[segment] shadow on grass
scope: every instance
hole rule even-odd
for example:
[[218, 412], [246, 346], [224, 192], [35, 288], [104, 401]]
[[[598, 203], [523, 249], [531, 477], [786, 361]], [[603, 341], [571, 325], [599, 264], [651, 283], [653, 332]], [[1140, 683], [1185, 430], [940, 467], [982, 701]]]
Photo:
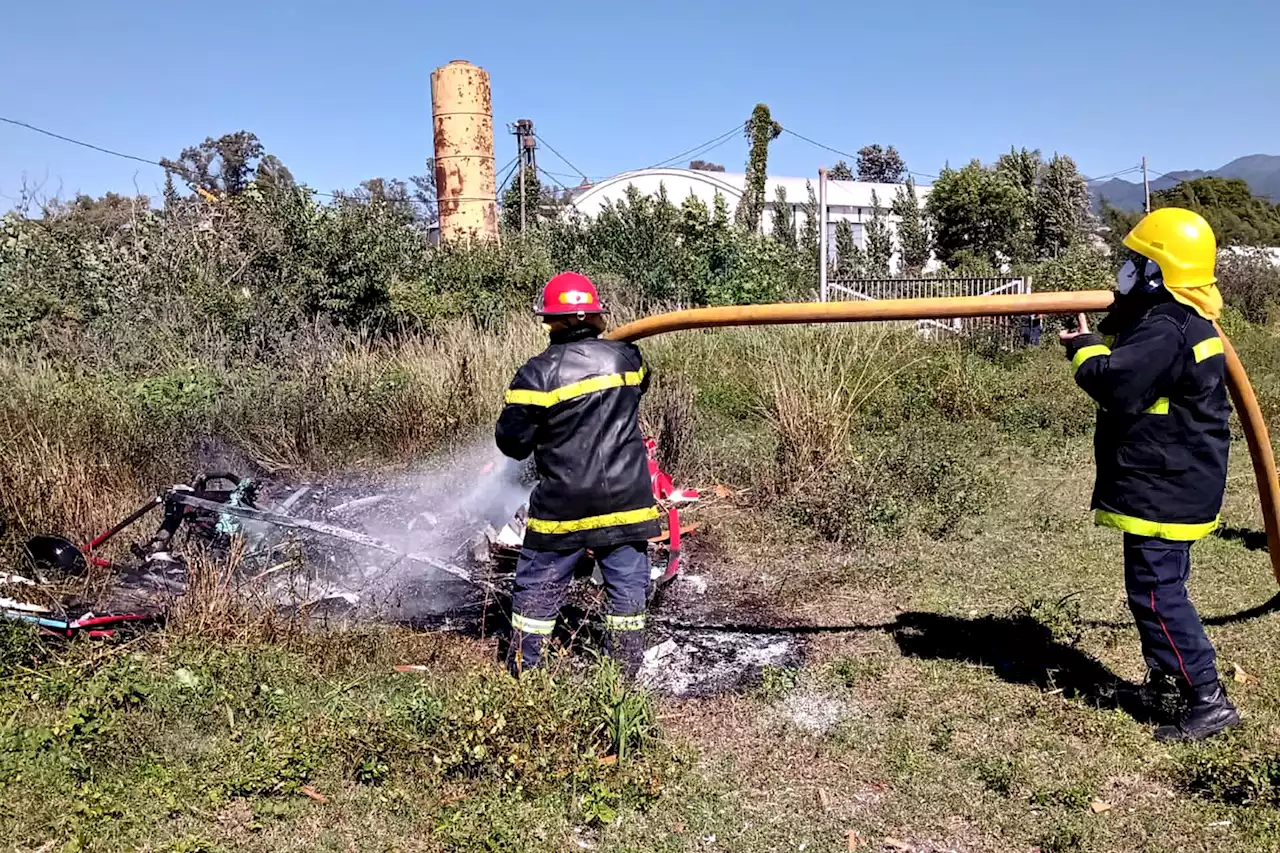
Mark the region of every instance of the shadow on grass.
[[1227, 541], [1238, 542], [1251, 551], [1269, 551], [1266, 532], [1238, 527], [1222, 527], [1215, 532], [1216, 536]]
[[1122, 679], [1097, 660], [1070, 645], [1056, 641], [1049, 628], [1029, 616], [987, 616], [971, 619], [926, 612], [902, 613], [891, 631], [902, 653], [907, 656], [931, 660], [950, 660], [990, 668], [994, 675], [1009, 683], [1032, 686], [1042, 691], [1059, 691], [1067, 698], [1075, 698], [1100, 708], [1121, 710], [1141, 722], [1153, 722], [1151, 712], [1139, 701], [1132, 683]]
[[929, 612], [902, 612], [893, 622], [834, 625], [763, 625], [753, 624], [713, 625], [681, 624], [687, 629], [730, 630], [741, 633], [807, 635], [873, 632], [890, 633], [905, 656], [929, 660], [948, 660], [989, 668], [995, 676], [1009, 683], [1031, 686], [1043, 692], [1060, 691], [1065, 698], [1078, 699], [1099, 708], [1123, 711], [1142, 723], [1156, 722], [1151, 711], [1138, 699], [1134, 684], [1121, 678], [1100, 662], [1073, 646], [1056, 640], [1050, 628], [1028, 615], [990, 615], [972, 619]]

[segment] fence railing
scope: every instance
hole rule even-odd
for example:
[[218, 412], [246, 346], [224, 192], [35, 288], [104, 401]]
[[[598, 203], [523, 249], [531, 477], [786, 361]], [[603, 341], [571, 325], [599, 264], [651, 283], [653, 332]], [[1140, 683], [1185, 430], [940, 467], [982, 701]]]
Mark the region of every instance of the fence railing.
[[[979, 278], [859, 279], [836, 279], [827, 281], [827, 301], [849, 301], [994, 295], [999, 294], [1031, 294], [1031, 277], [984, 277]], [[1031, 326], [1031, 317], [992, 317], [988, 318], [927, 319], [895, 323], [909, 328], [913, 326], [923, 337], [944, 339], [971, 336], [977, 334], [991, 335], [1010, 345], [1018, 345], [1025, 336], [1023, 331]]]

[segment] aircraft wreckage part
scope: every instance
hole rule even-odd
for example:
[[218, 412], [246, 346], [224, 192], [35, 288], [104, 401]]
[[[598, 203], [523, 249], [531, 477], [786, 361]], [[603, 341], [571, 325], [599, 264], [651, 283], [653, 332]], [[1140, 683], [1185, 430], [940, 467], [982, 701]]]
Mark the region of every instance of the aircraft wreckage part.
[[[690, 309], [645, 317], [614, 329], [606, 337], [613, 340], [634, 341], [662, 333], [685, 330], [742, 326], [907, 320], [933, 320], [978, 317], [1085, 313], [1109, 311], [1116, 297], [1113, 291], [1080, 291], [1010, 295], [874, 300], [855, 302], [769, 304]], [[1251, 454], [1274, 576], [1280, 585], [1280, 485], [1268, 429], [1245, 369], [1229, 341], [1219, 328], [1224, 345], [1228, 386]]]
[[404, 552], [385, 542], [372, 536], [323, 522], [313, 521], [255, 508], [223, 504], [199, 498], [180, 492], [172, 492], [169, 497], [178, 503], [212, 512], [271, 524], [288, 528], [303, 529], [326, 536], [340, 539], [368, 548], [401, 557], [410, 561], [422, 563], [474, 584], [483, 585], [481, 581], [474, 578], [465, 570], [425, 554]]

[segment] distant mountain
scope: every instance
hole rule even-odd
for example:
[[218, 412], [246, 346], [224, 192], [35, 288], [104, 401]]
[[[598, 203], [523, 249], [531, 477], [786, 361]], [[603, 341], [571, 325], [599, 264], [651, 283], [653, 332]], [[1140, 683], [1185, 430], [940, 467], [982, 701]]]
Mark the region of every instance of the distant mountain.
[[[1151, 179], [1151, 192], [1166, 189], [1185, 181], [1208, 176], [1246, 180], [1255, 196], [1267, 198], [1280, 203], [1280, 156], [1259, 154], [1239, 158], [1218, 169], [1211, 171], [1194, 170], [1171, 172]], [[1104, 197], [1112, 206], [1125, 210], [1141, 210], [1144, 202], [1144, 193], [1142, 184], [1115, 178], [1110, 180], [1088, 183], [1095, 208], [1099, 206]]]

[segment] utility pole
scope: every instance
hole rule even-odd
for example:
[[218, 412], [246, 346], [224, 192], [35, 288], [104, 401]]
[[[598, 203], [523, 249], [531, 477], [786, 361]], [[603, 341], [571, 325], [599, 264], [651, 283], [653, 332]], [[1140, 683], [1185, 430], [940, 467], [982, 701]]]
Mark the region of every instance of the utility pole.
[[1151, 210], [1150, 190], [1148, 177], [1147, 160], [1145, 156], [1142, 157], [1142, 167], [1144, 191], [1144, 212], [1149, 214]]
[[828, 246], [827, 223], [827, 170], [823, 167], [819, 167], [818, 207], [819, 231], [819, 252], [820, 300], [824, 303], [828, 301]]
[[511, 132], [517, 139], [517, 167], [519, 171], [520, 219], [520, 227], [521, 233], [525, 233], [527, 220], [526, 201], [526, 169], [536, 169], [536, 138], [532, 121], [527, 119], [520, 119], [510, 126]]

